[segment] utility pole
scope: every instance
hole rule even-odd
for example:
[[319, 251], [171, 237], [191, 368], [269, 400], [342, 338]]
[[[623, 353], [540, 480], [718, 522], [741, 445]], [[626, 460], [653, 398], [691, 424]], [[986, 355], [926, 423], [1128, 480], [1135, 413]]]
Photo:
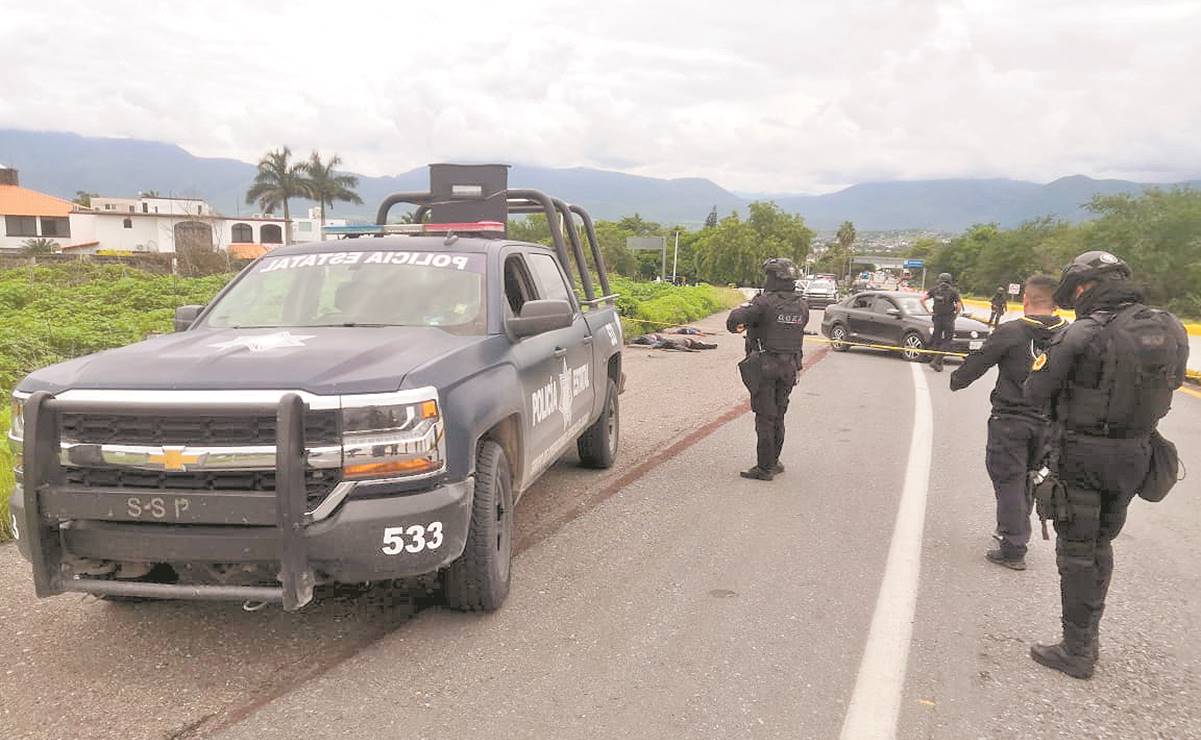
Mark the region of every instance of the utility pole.
[[679, 231], [675, 231], [675, 242], [673, 260], [673, 264], [672, 283], [675, 284], [677, 275], [678, 258], [679, 236]]
[[661, 237], [662, 241], [661, 256], [661, 281], [666, 281], [666, 241], [665, 237]]

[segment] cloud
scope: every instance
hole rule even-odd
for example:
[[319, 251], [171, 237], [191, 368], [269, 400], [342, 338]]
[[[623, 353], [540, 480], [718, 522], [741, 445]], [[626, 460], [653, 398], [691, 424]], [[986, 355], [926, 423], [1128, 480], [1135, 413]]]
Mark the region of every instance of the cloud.
[[706, 176], [734, 190], [819, 191], [866, 180], [990, 176], [1048, 180], [1068, 173], [1171, 180], [1201, 175], [1201, 99], [1191, 73], [1201, 67], [1201, 2], [1132, 3], [1116, 0], [1062, 0], [1014, 3], [1001, 0], [687, 3], [526, 1], [516, 13], [511, 4], [466, 1], [417, 7], [406, 3], [232, 2], [152, 4], [122, 0], [30, 3], [0, 0], [0, 125], [175, 141], [197, 154], [252, 159], [278, 144], [340, 153], [350, 170], [382, 175], [445, 159], [491, 159], [554, 166], [592, 165], [658, 176]]

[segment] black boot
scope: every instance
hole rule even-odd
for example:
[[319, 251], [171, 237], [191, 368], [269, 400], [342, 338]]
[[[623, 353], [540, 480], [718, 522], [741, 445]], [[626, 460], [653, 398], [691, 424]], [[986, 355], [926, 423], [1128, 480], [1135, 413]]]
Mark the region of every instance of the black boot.
[[748, 470], [740, 472], [740, 476], [744, 478], [765, 481], [772, 481], [774, 476], [772, 472], [761, 468], [758, 465]]
[[1000, 548], [987, 551], [985, 556], [988, 561], [1014, 570], [1026, 570], [1026, 563], [1023, 556], [1016, 556], [1007, 554]]
[[783, 473], [785, 469], [782, 463], [778, 461], [770, 468], [770, 472], [774, 475], [772, 476], [777, 475]]
[[1063, 629], [1064, 637], [1060, 643], [1050, 645], [1037, 643], [1031, 647], [1030, 652], [1032, 659], [1044, 666], [1054, 669], [1078, 679], [1088, 679], [1093, 675], [1096, 659], [1096, 647], [1091, 639], [1090, 630], [1079, 628], [1064, 621]]

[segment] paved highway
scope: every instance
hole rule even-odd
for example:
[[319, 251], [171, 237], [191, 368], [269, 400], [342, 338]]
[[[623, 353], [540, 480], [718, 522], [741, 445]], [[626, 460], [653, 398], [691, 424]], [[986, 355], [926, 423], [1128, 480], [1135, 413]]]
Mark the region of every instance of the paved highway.
[[[523, 499], [512, 595], [495, 615], [464, 615], [433, 608], [387, 608], [399, 595], [385, 590], [331, 599], [299, 615], [241, 612], [236, 606], [183, 604], [116, 605], [66, 596], [39, 602], [30, 597], [27, 572], [11, 547], [0, 548], [0, 691], [3, 734], [24, 737], [470, 737], [902, 737], [1201, 737], [1201, 647], [1191, 637], [1201, 625], [1201, 575], [1195, 565], [1201, 538], [1197, 480], [1185, 480], [1162, 505], [1136, 502], [1116, 548], [1117, 568], [1102, 634], [1102, 661], [1092, 682], [1078, 682], [1036, 665], [1026, 656], [1030, 642], [1057, 634], [1058, 595], [1052, 542], [1033, 541], [1026, 572], [1002, 570], [982, 560], [993, 527], [992, 494], [982, 462], [990, 378], [953, 395], [943, 374], [876, 352], [810, 353], [810, 364], [793, 396], [784, 474], [772, 483], [742, 480], [736, 473], [753, 463], [753, 428], [733, 366], [742, 342], [725, 334], [717, 351], [692, 354], [628, 350], [630, 390], [623, 398], [623, 466], [600, 478], [564, 462]], [[1187, 461], [1201, 459], [1201, 398], [1182, 393], [1163, 428]]]

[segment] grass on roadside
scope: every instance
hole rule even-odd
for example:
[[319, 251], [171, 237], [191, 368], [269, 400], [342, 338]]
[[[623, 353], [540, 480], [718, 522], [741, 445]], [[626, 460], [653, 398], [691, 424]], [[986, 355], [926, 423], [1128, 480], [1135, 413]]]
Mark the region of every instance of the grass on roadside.
[[666, 283], [642, 283], [615, 276], [611, 281], [611, 288], [621, 296], [617, 299], [617, 308], [622, 320], [623, 333], [627, 339], [641, 334], [666, 330], [671, 327], [689, 323], [736, 305], [744, 300], [742, 294], [736, 289], [703, 285], [679, 287]]

